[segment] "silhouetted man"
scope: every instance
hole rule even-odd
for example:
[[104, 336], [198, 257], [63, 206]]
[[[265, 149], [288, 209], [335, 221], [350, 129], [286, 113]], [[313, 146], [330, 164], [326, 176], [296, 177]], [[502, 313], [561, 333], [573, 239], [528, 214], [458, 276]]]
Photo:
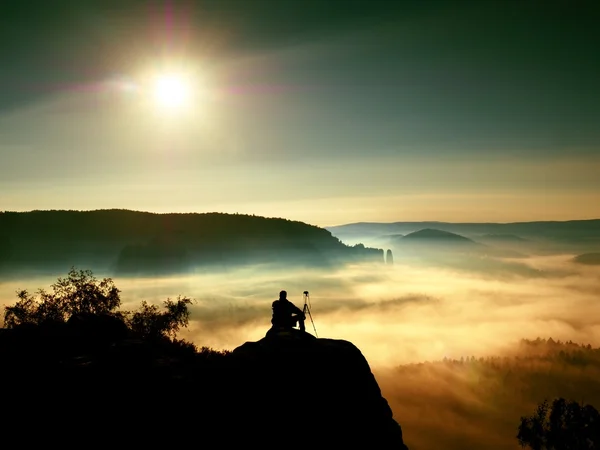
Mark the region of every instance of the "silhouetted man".
[[287, 291], [281, 291], [279, 295], [279, 299], [273, 302], [272, 306], [273, 314], [271, 322], [274, 327], [289, 328], [294, 328], [297, 322], [301, 331], [305, 331], [304, 320], [305, 322], [305, 316], [302, 310], [297, 307], [287, 299]]

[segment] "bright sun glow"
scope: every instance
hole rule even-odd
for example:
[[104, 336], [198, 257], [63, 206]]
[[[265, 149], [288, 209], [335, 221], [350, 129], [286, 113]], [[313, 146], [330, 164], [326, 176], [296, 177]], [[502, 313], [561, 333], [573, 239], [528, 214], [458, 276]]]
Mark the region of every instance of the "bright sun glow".
[[156, 79], [154, 87], [154, 92], [156, 100], [160, 106], [171, 108], [175, 108], [183, 106], [189, 99], [190, 93], [190, 85], [184, 77], [176, 75], [163, 75]]

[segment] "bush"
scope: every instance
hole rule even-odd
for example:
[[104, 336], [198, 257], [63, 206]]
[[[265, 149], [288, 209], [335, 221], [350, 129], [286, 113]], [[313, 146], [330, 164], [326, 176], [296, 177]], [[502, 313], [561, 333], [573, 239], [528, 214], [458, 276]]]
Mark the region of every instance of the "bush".
[[158, 306], [143, 301], [141, 306], [137, 311], [130, 313], [126, 313], [126, 321], [132, 331], [141, 337], [149, 339], [168, 338], [173, 340], [181, 327], [188, 327], [190, 313], [187, 306], [193, 302], [189, 298], [179, 296], [175, 302], [169, 299], [164, 302], [165, 311], [160, 311]]
[[[176, 339], [177, 331], [188, 326], [190, 314], [188, 307], [194, 302], [189, 298], [179, 296], [175, 301], [168, 299], [163, 302], [163, 310], [156, 305], [143, 301], [139, 309], [132, 311], [122, 311], [118, 309], [121, 305], [120, 292], [111, 278], [96, 279], [90, 270], [77, 270], [72, 267], [66, 278], [60, 278], [51, 286], [52, 293], [39, 288], [37, 295], [32, 295], [26, 290], [17, 291], [18, 301], [12, 306], [5, 306], [4, 327], [10, 328], [48, 324], [58, 324], [69, 323], [75, 326], [83, 321], [85, 328], [89, 328], [90, 324], [110, 324], [115, 329], [115, 321], [122, 322], [132, 334], [146, 340], [167, 340], [178, 347], [197, 352], [195, 344]], [[101, 332], [95, 327], [93, 333]]]
[[38, 325], [48, 322], [65, 322], [71, 317], [78, 314], [107, 314], [114, 313], [121, 304], [120, 293], [111, 278], [105, 278], [98, 281], [89, 270], [77, 270], [72, 267], [66, 278], [58, 278], [57, 282], [52, 285], [52, 293], [41, 289], [37, 291], [39, 298], [25, 290], [18, 291], [17, 295], [19, 299], [15, 305], [5, 307], [4, 324], [5, 328], [13, 328], [19, 325], [26, 324]]

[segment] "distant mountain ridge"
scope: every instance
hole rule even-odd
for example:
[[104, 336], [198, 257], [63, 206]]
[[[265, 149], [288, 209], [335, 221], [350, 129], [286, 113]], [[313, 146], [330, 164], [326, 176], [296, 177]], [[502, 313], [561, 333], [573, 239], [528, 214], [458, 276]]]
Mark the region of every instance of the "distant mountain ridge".
[[0, 212], [0, 273], [27, 269], [36, 270], [56, 266], [62, 271], [73, 265], [123, 275], [177, 273], [200, 267], [210, 267], [260, 263], [314, 265], [326, 265], [355, 260], [384, 261], [383, 249], [360, 246], [347, 246], [325, 229], [298, 221], [249, 215], [217, 213], [160, 214], [127, 210], [96, 210], [92, 211], [56, 211]]
[[600, 248], [600, 219], [588, 220], [554, 221], [519, 222], [509, 223], [473, 223], [469, 222], [461, 223], [439, 222], [395, 222], [391, 223], [365, 222], [352, 223], [325, 227], [344, 242], [364, 241], [365, 243], [376, 242], [385, 236], [396, 234], [409, 234], [425, 229], [432, 229], [457, 234], [471, 239], [477, 242], [480, 238], [482, 241], [493, 242], [505, 246], [525, 244], [530, 245], [542, 244], [548, 249], [547, 243], [552, 244], [552, 252], [571, 251], [578, 253], [590, 251], [590, 247]]
[[457, 234], [446, 231], [438, 230], [436, 229], [426, 228], [406, 235], [401, 239], [406, 240], [414, 241], [419, 240], [432, 240], [444, 242], [476, 243], [473, 240]]
[[513, 272], [529, 272], [526, 267], [517, 267], [511, 264], [502, 266], [501, 262], [495, 265], [488, 258], [525, 258], [525, 254], [514, 249], [519, 247], [514, 245], [515, 241], [511, 240], [507, 244], [504, 240], [481, 243], [476, 239], [472, 239], [459, 234], [433, 228], [425, 228], [404, 235], [400, 234], [383, 235], [374, 238], [364, 237], [366, 242], [389, 247], [393, 251], [396, 260], [406, 262], [425, 262], [429, 264], [441, 264], [447, 267], [469, 267], [473, 269], [474, 265], [481, 269], [485, 266], [481, 261], [486, 260], [485, 268], [496, 270], [509, 270]]
[[406, 257], [425, 257], [427, 258], [453, 255], [466, 257], [471, 256], [480, 256], [497, 253], [498, 250], [458, 234], [432, 228], [426, 228], [405, 235], [400, 237], [391, 238], [387, 241], [393, 251], [400, 260]]
[[412, 222], [358, 222], [324, 227], [334, 233], [362, 233], [366, 232], [380, 234], [386, 234], [401, 233], [405, 234], [426, 228], [430, 228], [457, 233], [465, 232], [485, 234], [535, 234], [542, 229], [543, 234], [583, 232], [590, 233], [600, 233], [600, 219], [591, 219], [587, 220], [518, 222], [506, 223], [482, 222], [438, 222], [434, 221]]
[[528, 240], [513, 234], [491, 234], [486, 234], [478, 237], [483, 240], [487, 240], [499, 242], [524, 242]]

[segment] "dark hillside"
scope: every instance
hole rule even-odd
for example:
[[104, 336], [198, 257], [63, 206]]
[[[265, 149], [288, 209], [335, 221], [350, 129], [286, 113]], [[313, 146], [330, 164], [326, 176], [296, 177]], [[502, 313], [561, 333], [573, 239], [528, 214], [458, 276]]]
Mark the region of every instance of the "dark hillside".
[[0, 213], [0, 265], [5, 271], [40, 270], [55, 266], [62, 270], [73, 265], [86, 266], [96, 270], [120, 274], [154, 275], [163, 273], [191, 271], [200, 268], [271, 262], [306, 265], [326, 265], [355, 260], [367, 260], [383, 262], [383, 250], [344, 245], [327, 230], [297, 221], [246, 215], [214, 213], [198, 214], [159, 214], [121, 210], [100, 210], [96, 211], [58, 211], [8, 212]]

